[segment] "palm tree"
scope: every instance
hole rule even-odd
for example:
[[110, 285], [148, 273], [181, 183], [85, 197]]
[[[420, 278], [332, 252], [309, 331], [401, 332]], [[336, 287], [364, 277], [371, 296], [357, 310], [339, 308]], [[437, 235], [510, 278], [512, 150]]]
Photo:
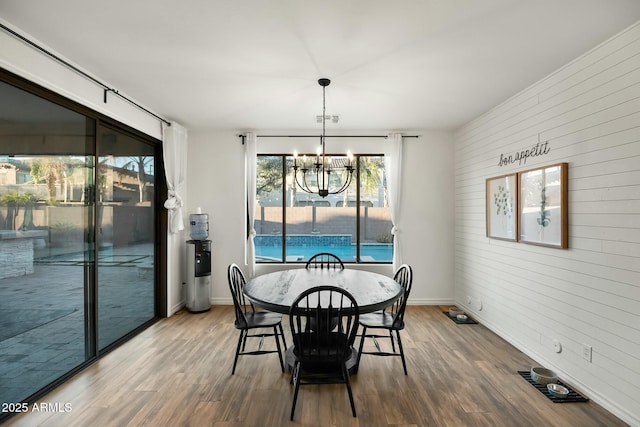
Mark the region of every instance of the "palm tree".
[[141, 204], [144, 200], [144, 196], [145, 190], [147, 183], [145, 177], [145, 170], [149, 163], [153, 161], [153, 157], [149, 156], [139, 156], [135, 157], [130, 157], [128, 162], [121, 167], [124, 169], [130, 169], [136, 172], [136, 177], [138, 186], [139, 196], [139, 201]]
[[[382, 181], [382, 177], [384, 173], [384, 158], [365, 156], [358, 156], [356, 161], [359, 161], [359, 172], [361, 188], [365, 193], [373, 193], [378, 189]], [[345, 208], [348, 204], [348, 201], [351, 185], [343, 194], [343, 205]], [[342, 180], [347, 179], [347, 171], [342, 171]], [[385, 199], [385, 207], [386, 205], [386, 197]]]
[[66, 199], [66, 189], [67, 163], [63, 158], [57, 157], [43, 157], [45, 158], [33, 159], [31, 162], [31, 169], [30, 173], [34, 180], [35, 185], [42, 180], [45, 180], [48, 197], [48, 202], [52, 204], [55, 200], [56, 192], [56, 183], [65, 183], [65, 201]]
[[282, 180], [282, 158], [279, 156], [258, 156], [257, 160], [256, 179], [257, 177], [256, 186], [256, 193], [258, 197], [280, 188], [283, 185]]
[[384, 172], [384, 162], [383, 158], [369, 157], [360, 157], [360, 180], [363, 190], [366, 192], [372, 193], [378, 189], [380, 185], [382, 173]]
[[16, 223], [20, 210], [21, 206], [25, 206], [25, 215], [20, 229], [27, 229], [33, 227], [33, 219], [31, 214], [32, 204], [36, 201], [36, 197], [31, 193], [9, 192], [0, 197], [0, 204], [7, 204], [7, 215], [6, 215], [4, 228], [10, 230], [16, 230]]

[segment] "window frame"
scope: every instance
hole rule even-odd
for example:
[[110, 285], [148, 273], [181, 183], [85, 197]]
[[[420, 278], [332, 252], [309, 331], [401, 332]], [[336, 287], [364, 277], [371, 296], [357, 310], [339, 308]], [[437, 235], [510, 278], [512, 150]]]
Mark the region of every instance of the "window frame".
[[[287, 158], [292, 156], [291, 153], [258, 153], [256, 157], [256, 164], [261, 157], [279, 157], [282, 163], [281, 176], [281, 191], [282, 225], [281, 242], [282, 250], [280, 261], [256, 262], [254, 257], [253, 262], [260, 265], [277, 264], [289, 264], [296, 265], [305, 264], [307, 260], [297, 261], [287, 261], [286, 256], [287, 248], [286, 244], [287, 234], [287, 193], [286, 178], [291, 169], [287, 162]], [[361, 222], [364, 216], [361, 209], [361, 192], [360, 159], [363, 157], [376, 157], [385, 158], [384, 153], [362, 153], [353, 155], [355, 162], [355, 189], [356, 213], [355, 218], [356, 240], [356, 258], [354, 261], [348, 260], [342, 260], [346, 264], [390, 265], [393, 263], [393, 254], [390, 260], [386, 261], [363, 261], [361, 255]], [[331, 154], [327, 153], [326, 157], [344, 157], [344, 153], [339, 153]], [[312, 157], [316, 156], [316, 153], [299, 153], [299, 157], [304, 155]], [[249, 216], [247, 211], [247, 223], [251, 226], [248, 230], [254, 227], [256, 224], [249, 224]]]

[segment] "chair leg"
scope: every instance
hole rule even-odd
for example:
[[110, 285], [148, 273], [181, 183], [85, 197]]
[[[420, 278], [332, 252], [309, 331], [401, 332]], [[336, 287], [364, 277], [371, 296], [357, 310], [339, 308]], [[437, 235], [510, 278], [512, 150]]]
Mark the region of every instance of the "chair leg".
[[234, 361], [232, 372], [232, 375], [234, 375], [238, 359], [241, 349], [243, 343], [246, 338], [245, 336], [246, 330], [240, 330], [240, 334], [238, 340]]
[[291, 412], [290, 419], [293, 422], [297, 400], [300, 383], [300, 376], [299, 378], [300, 370], [300, 363], [296, 361], [293, 370], [292, 377], [294, 384], [294, 393]]
[[358, 371], [361, 357], [364, 345], [364, 343], [366, 336], [366, 331], [367, 329], [364, 325], [361, 337], [360, 344], [358, 352], [358, 357], [356, 363], [355, 374]]
[[390, 328], [389, 330], [389, 337], [391, 342], [392, 350], [394, 353], [396, 352], [395, 347], [394, 339], [392, 330]]
[[285, 352], [288, 347], [287, 346], [285, 336], [281, 322], [278, 326], [279, 326], [280, 334], [282, 338], [283, 346]]
[[276, 343], [278, 355], [281, 367], [281, 370], [284, 374], [284, 365], [280, 343], [278, 330], [277, 326], [273, 326], [274, 334], [274, 338]]
[[343, 363], [342, 366], [342, 373], [345, 383], [346, 384], [350, 402], [353, 417], [356, 417], [356, 413], [353, 395], [352, 392], [349, 376], [349, 374], [345, 363]]
[[242, 346], [241, 350], [243, 353], [246, 349], [246, 343], [248, 335], [248, 330], [245, 330], [244, 332]]
[[399, 330], [396, 330], [396, 332], [398, 344], [400, 355], [402, 362], [405, 375], [408, 375], [407, 370], [405, 358]]

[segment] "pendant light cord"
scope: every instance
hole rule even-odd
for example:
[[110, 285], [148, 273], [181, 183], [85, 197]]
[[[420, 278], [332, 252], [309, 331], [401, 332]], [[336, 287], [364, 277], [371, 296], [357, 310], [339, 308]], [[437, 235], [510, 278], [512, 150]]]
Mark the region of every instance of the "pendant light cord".
[[[323, 88], [323, 99], [322, 122], [322, 136], [321, 140], [322, 148], [322, 186], [324, 189], [325, 185], [325, 148], [326, 144], [325, 137], [325, 133], [326, 119], [325, 121], [326, 113], [326, 101], [325, 99], [326, 85], [323, 85], [322, 90]], [[327, 183], [327, 190], [329, 187], [329, 183]]]

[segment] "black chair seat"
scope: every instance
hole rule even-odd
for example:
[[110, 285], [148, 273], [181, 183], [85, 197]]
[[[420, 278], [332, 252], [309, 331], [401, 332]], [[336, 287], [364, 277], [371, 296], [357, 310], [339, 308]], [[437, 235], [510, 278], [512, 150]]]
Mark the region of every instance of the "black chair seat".
[[[405, 375], [407, 375], [407, 370], [400, 332], [404, 327], [404, 315], [407, 302], [412, 285], [412, 269], [408, 264], [402, 264], [394, 274], [394, 280], [402, 286], [404, 291], [401, 297], [392, 305], [381, 311], [361, 315], [359, 319], [359, 323], [362, 327], [362, 331], [358, 355], [358, 366], [359, 366], [361, 355], [366, 354], [381, 356], [399, 356], [402, 362]], [[391, 344], [391, 351], [383, 351], [378, 342], [377, 338], [382, 338], [389, 339]], [[367, 338], [372, 339], [377, 351], [364, 351], [364, 343]], [[375, 329], [387, 331], [389, 335], [384, 335], [368, 332]], [[396, 353], [395, 340], [399, 346]]]
[[[284, 372], [284, 365], [280, 341], [281, 338], [285, 350], [287, 347], [282, 325], [282, 314], [265, 311], [256, 311], [252, 303], [244, 295], [244, 287], [246, 281], [242, 272], [236, 264], [231, 264], [228, 268], [228, 280], [231, 293], [234, 304], [235, 318], [234, 327], [240, 331], [232, 371], [232, 376], [235, 372], [238, 360], [240, 355], [259, 355], [273, 353], [277, 353], [279, 359], [282, 372]], [[245, 350], [247, 338], [260, 338], [257, 350]], [[276, 350], [271, 350], [262, 348], [265, 337], [271, 337], [275, 338]], [[273, 332], [255, 331], [253, 335], [248, 332], [259, 328], [270, 329]]]
[[346, 363], [351, 356], [358, 326], [359, 310], [357, 303], [351, 294], [342, 288], [327, 285], [315, 287], [301, 293], [293, 302], [289, 314], [289, 320], [294, 346], [294, 365], [291, 380], [294, 385], [294, 392], [290, 419], [293, 421], [300, 384], [325, 384], [342, 383], [346, 385], [353, 417], [357, 416]]
[[388, 312], [373, 312], [375, 313], [362, 314], [360, 317], [360, 325], [364, 326], [368, 328], [380, 328], [396, 330], [400, 330], [404, 328], [404, 321], [398, 319], [392, 314]]
[[322, 342], [318, 342], [318, 336], [314, 333], [296, 334], [293, 338], [295, 343], [298, 343], [299, 347], [294, 348], [293, 353], [298, 359], [301, 355], [297, 348], [305, 348], [304, 358], [306, 362], [313, 364], [328, 364], [332, 363], [339, 366], [343, 360], [348, 360], [352, 352], [352, 348], [348, 343], [348, 337], [343, 333], [332, 333], [327, 336], [322, 338]]
[[[247, 325], [244, 327], [252, 329], [252, 328], [271, 327], [276, 326], [281, 323], [282, 319], [282, 315], [278, 313], [257, 311], [255, 312], [247, 312], [245, 315]], [[244, 328], [236, 320], [236, 328], [240, 329]]]

